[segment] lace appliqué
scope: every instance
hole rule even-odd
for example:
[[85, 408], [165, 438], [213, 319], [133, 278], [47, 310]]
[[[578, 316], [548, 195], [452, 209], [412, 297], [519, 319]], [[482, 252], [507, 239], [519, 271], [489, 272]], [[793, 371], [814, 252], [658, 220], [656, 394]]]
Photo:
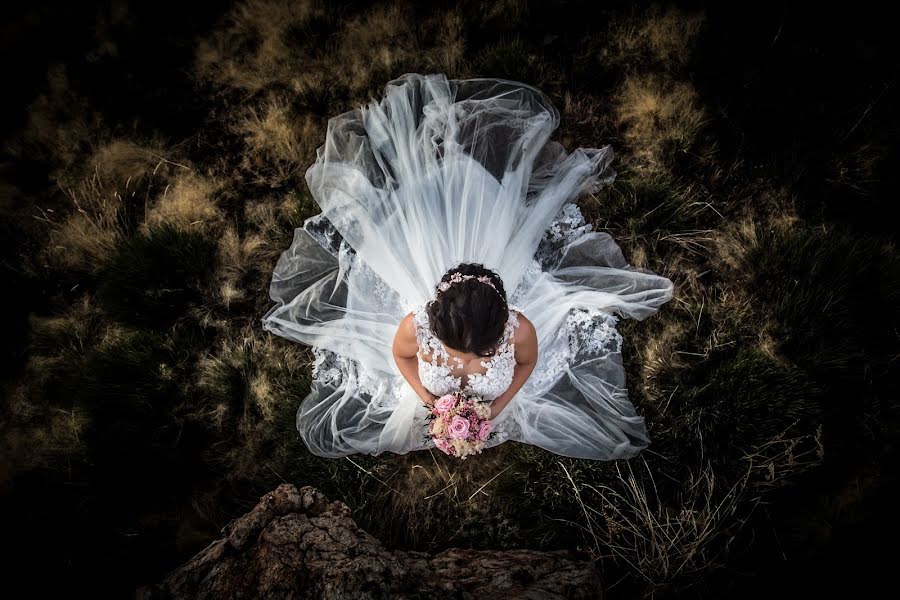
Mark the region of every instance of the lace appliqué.
[[311, 375], [312, 379], [322, 384], [335, 387], [339, 387], [343, 381], [343, 374], [344, 370], [342, 366], [343, 357], [335, 352], [315, 346], [312, 348], [315, 359], [312, 366]]
[[586, 222], [578, 206], [573, 201], [564, 205], [557, 214], [551, 224], [545, 232], [536, 252], [535, 257], [543, 270], [547, 270], [558, 264], [562, 249], [587, 233], [593, 230], [593, 225]]
[[593, 225], [586, 222], [578, 206], [573, 201], [563, 205], [545, 232], [539, 244], [532, 261], [525, 269], [516, 288], [509, 296], [510, 302], [514, 304], [523, 304], [534, 284], [543, 273], [558, 265], [563, 249], [587, 233], [593, 230]]
[[318, 213], [304, 220], [303, 228], [315, 239], [317, 243], [334, 256], [336, 257], [344, 245], [353, 252], [352, 248], [344, 242], [343, 238], [331, 222], [325, 217], [324, 213]]
[[335, 389], [345, 386], [352, 386], [358, 396], [372, 402], [377, 406], [389, 406], [397, 403], [403, 391], [402, 387], [405, 380], [402, 376], [395, 376], [392, 381], [379, 372], [374, 372], [363, 367], [357, 362], [333, 351], [314, 346], [313, 351], [315, 358], [311, 371], [312, 380], [319, 385], [325, 385]]
[[350, 276], [350, 291], [352, 295], [351, 306], [356, 309], [362, 309], [368, 312], [380, 313], [384, 315], [393, 315], [402, 310], [402, 303], [399, 295], [367, 262], [356, 256], [352, 264], [352, 270]]
[[615, 326], [619, 320], [617, 316], [598, 309], [581, 309], [571, 311], [567, 317], [567, 327], [570, 355], [572, 359], [580, 362], [607, 353], [621, 351], [623, 338]]
[[526, 268], [523, 273], [515, 290], [509, 296], [509, 303], [517, 305], [521, 304], [534, 284], [543, 272], [541, 265], [537, 260], [533, 260]]
[[341, 235], [339, 231], [334, 227], [333, 223], [326, 218], [323, 213], [318, 213], [304, 220], [303, 227], [316, 242], [337, 259], [339, 267], [338, 275], [336, 279], [335, 287], [341, 282], [349, 280], [349, 273], [356, 263], [357, 252]]
[[[502, 340], [494, 356], [479, 363], [487, 370], [483, 373], [465, 373], [466, 385], [462, 384], [463, 376], [454, 376], [451, 360], [455, 360], [457, 364], [462, 365], [462, 360], [449, 354], [441, 341], [431, 333], [425, 305], [420, 305], [415, 312], [416, 335], [419, 347], [418, 357], [419, 375], [423, 385], [427, 390], [438, 397], [452, 391], [463, 390], [480, 396], [487, 400], [492, 400], [500, 395], [509, 387], [514, 373], [515, 363], [513, 335], [519, 323], [516, 310], [510, 305], [509, 316]], [[424, 361], [421, 356], [426, 353], [431, 355], [431, 361]], [[438, 357], [442, 357], [442, 363], [438, 364]]]
[[567, 315], [566, 326], [560, 329], [556, 339], [551, 341], [541, 353], [541, 358], [531, 376], [523, 387], [529, 394], [539, 395], [547, 391], [563, 374], [570, 365], [576, 364], [614, 352], [621, 352], [623, 338], [616, 328], [619, 317], [598, 309], [574, 309]]
[[303, 227], [320, 245], [337, 259], [338, 269], [335, 286], [342, 282], [346, 282], [350, 288], [350, 292], [354, 298], [362, 298], [366, 304], [366, 310], [380, 312], [387, 314], [404, 314], [410, 312], [413, 307], [408, 301], [400, 298], [398, 293], [360, 257], [353, 247], [344, 239], [331, 222], [321, 212], [306, 219]]

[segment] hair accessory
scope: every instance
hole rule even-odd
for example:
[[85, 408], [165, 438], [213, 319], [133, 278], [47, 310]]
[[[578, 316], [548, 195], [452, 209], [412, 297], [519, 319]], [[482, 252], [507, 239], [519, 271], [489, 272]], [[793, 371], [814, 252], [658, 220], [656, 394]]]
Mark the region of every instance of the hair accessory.
[[485, 283], [494, 289], [499, 295], [499, 292], [492, 282], [490, 277], [486, 275], [477, 276], [473, 275], [463, 275], [457, 271], [450, 276], [450, 281], [441, 282], [438, 286], [439, 293], [445, 291], [450, 288], [453, 284], [458, 283], [464, 280], [474, 278], [481, 282]]

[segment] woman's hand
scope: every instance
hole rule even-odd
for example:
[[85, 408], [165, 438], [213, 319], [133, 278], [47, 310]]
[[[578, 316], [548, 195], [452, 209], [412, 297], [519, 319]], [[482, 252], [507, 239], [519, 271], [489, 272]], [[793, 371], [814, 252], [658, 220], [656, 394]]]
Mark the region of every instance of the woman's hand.
[[496, 401], [491, 403], [490, 410], [490, 414], [488, 418], [490, 420], [495, 419], [500, 413], [503, 409], [503, 407], [498, 405]]
[[496, 418], [506, 407], [509, 403], [511, 399], [510, 390], [508, 389], [503, 393], [492, 400], [490, 406], [491, 409], [489, 419], [492, 420]]
[[430, 393], [420, 397], [423, 403], [429, 410], [432, 409], [438, 397]]

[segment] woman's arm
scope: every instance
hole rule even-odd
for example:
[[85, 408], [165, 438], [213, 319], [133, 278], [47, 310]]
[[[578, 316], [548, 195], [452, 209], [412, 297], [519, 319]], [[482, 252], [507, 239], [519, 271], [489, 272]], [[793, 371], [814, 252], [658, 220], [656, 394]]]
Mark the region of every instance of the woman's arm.
[[514, 338], [516, 363], [512, 381], [508, 389], [492, 401], [490, 419], [496, 418], [528, 379], [536, 366], [538, 355], [538, 343], [534, 326], [521, 312], [518, 316], [519, 324], [516, 329]]
[[418, 347], [413, 320], [413, 313], [409, 313], [401, 321], [393, 341], [392, 353], [395, 361], [401, 373], [426, 406], [430, 407], [437, 398], [427, 390], [421, 382], [418, 372], [418, 360], [417, 355]]

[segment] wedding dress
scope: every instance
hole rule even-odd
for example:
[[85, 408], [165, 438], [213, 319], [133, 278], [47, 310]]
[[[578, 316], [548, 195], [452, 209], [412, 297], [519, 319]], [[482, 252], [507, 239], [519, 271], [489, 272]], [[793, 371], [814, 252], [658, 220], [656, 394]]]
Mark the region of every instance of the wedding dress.
[[[297, 427], [310, 452], [323, 457], [406, 452], [435, 447], [427, 435], [426, 408], [393, 361], [392, 345], [400, 320], [413, 311], [419, 347], [418, 373], [425, 388], [438, 396], [463, 386], [449, 366], [450, 355], [429, 328], [425, 304], [433, 298], [442, 274], [462, 262], [478, 262], [500, 275], [507, 293], [509, 318], [499, 350], [484, 363], [485, 374], [467, 374], [464, 390], [494, 399], [510, 386], [515, 366], [514, 345], [509, 343], [522, 314], [534, 324], [538, 340], [538, 359], [532, 374], [492, 423], [497, 434], [486, 443], [487, 448], [512, 439], [570, 457], [607, 460], [632, 457], [649, 443], [643, 419], [628, 399], [621, 357], [622, 337], [615, 328], [619, 318], [646, 319], [673, 296], [673, 283], [665, 277], [629, 266], [611, 235], [591, 229], [574, 202], [581, 196], [613, 181], [612, 148], [579, 148], [570, 153], [549, 137], [559, 124], [559, 112], [540, 90], [520, 82], [487, 78], [452, 80], [443, 75], [408, 73], [387, 83], [383, 98], [329, 119], [325, 140], [305, 178], [321, 212], [305, 220], [275, 266], [269, 293], [274, 304], [262, 318], [263, 329], [314, 348], [311, 390], [298, 407]], [[430, 364], [420, 357], [426, 352], [433, 355]]]

